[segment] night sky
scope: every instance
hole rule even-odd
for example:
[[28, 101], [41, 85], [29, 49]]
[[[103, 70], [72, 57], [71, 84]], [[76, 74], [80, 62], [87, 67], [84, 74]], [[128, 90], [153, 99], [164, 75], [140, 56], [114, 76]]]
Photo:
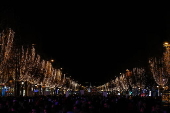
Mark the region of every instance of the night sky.
[[28, 44], [35, 43], [36, 45], [37, 53], [41, 55], [45, 59], [55, 59], [54, 66], [55, 68], [62, 67], [66, 76], [70, 76], [80, 83], [89, 82], [104, 83], [109, 81], [127, 69], [132, 69], [133, 67], [146, 66], [150, 56], [158, 55], [162, 50], [162, 45], [164, 41], [168, 41], [170, 35], [169, 30], [170, 18], [169, 11], [166, 7], [156, 6], [138, 6], [122, 5], [106, 3], [64, 3], [60, 4], [48, 3], [24, 3], [16, 4], [10, 3], [12, 4], [1, 4], [0, 20], [1, 30], [7, 27], [11, 27], [16, 33], [16, 38], [20, 38], [24, 44]]

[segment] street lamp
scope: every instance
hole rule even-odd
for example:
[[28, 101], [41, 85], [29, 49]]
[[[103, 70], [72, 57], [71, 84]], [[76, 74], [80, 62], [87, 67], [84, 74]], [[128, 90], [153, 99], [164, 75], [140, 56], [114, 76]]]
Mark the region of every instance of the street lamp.
[[49, 61], [54, 62], [54, 60], [52, 59]]
[[167, 48], [168, 47], [170, 47], [170, 44], [168, 42], [164, 42], [163, 46]]

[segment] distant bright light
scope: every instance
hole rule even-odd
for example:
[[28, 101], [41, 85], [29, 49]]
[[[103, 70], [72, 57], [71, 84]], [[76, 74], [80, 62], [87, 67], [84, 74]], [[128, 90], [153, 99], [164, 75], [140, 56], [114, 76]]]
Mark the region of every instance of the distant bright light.
[[149, 91], [149, 96], [151, 96], [151, 91]]
[[166, 42], [165, 41], [164, 45], [168, 45], [170, 43]]

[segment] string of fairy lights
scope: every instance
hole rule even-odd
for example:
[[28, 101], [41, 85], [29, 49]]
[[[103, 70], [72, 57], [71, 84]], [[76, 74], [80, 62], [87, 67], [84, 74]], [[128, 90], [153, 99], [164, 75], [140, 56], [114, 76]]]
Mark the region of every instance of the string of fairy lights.
[[[19, 82], [27, 83], [28, 87], [32, 88], [32, 85], [37, 85], [43, 87], [55, 88], [58, 87], [62, 88], [66, 90], [80, 90], [81, 84], [79, 84], [75, 81], [69, 77], [66, 77], [62, 70], [62, 68], [57, 69], [53, 67], [52, 62], [54, 61], [48, 61], [44, 59], [42, 59], [40, 55], [36, 53], [36, 51], [34, 45], [32, 45], [28, 47], [24, 45], [19, 46], [13, 45], [15, 44], [14, 39], [15, 32], [13, 30], [9, 29], [1, 32], [0, 35], [0, 84], [3, 85], [11, 87], [11, 89], [15, 90], [15, 86], [14, 86], [16, 81]], [[161, 58], [153, 57], [148, 60], [151, 73], [151, 75], [146, 74], [146, 69], [143, 67], [136, 67], [131, 70], [127, 69], [125, 73], [122, 73], [113, 80], [110, 81], [102, 85], [95, 87], [100, 91], [117, 91], [115, 92], [127, 91], [135, 89], [139, 89], [140, 91], [143, 89], [147, 88], [148, 77], [151, 76], [157, 85], [162, 88], [168, 88], [168, 84], [170, 71], [170, 50], [168, 42], [164, 44], [165, 49]]]
[[[140, 91], [145, 89], [151, 90], [156, 87], [158, 88], [158, 90], [162, 88], [163, 90], [167, 90], [169, 88], [168, 83], [169, 85], [170, 66], [170, 44], [166, 42], [162, 45], [165, 47], [165, 51], [163, 51], [163, 53], [161, 57], [155, 57], [149, 58], [149, 67], [151, 74], [148, 74], [145, 67], [136, 67], [131, 70], [133, 71], [131, 71], [127, 69], [125, 73], [119, 73], [121, 74], [114, 79], [104, 84], [97, 87], [98, 90], [103, 91], [107, 91], [109, 90], [115, 92], [131, 91], [134, 89], [136, 89], [141, 93]], [[151, 85], [152, 78], [154, 82], [151, 87]], [[110, 88], [111, 86], [111, 90]], [[153, 77], [150, 77], [151, 76]], [[149, 88], [150, 86], [150, 89]]]
[[76, 89], [79, 85], [78, 83], [71, 79], [67, 79], [70, 77], [65, 78], [65, 74], [63, 74], [62, 68], [57, 69], [52, 66], [52, 61], [49, 61], [42, 59], [40, 55], [36, 53], [36, 51], [34, 45], [31, 45], [31, 47], [27, 47], [23, 45], [19, 46], [15, 46], [14, 43], [14, 36], [15, 32], [13, 30], [9, 29], [8, 30], [4, 30], [0, 35], [0, 83], [2, 85], [13, 87], [13, 91], [14, 89], [14, 85], [13, 81], [21, 82], [25, 83], [25, 82], [29, 83], [28, 86], [36, 85], [53, 88], [64, 86], [64, 85], [67, 81], [69, 83], [67, 87], [69, 87], [69, 89]]

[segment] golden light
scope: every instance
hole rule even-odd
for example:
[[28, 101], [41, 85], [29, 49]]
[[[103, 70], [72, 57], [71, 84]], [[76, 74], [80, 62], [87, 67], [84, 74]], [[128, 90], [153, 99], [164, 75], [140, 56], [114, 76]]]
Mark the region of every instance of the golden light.
[[159, 58], [152, 58], [149, 60], [150, 68], [150, 69], [152, 73], [154, 79], [157, 84], [162, 87], [166, 85], [168, 82], [168, 76], [169, 76], [166, 65], [164, 65], [165, 63], [163, 59], [164, 58], [157, 59]]
[[164, 42], [163, 46], [168, 47], [170, 46], [170, 44], [168, 42]]
[[169, 75], [170, 73], [170, 64], [169, 66], [170, 62], [170, 46], [169, 48], [170, 45], [167, 41], [166, 43], [165, 41], [164, 46], [166, 49], [164, 53], [163, 54], [163, 60], [166, 67], [166, 71], [167, 71]]
[[[55, 69], [51, 63], [55, 61], [53, 59], [49, 61], [42, 59], [40, 55], [36, 53], [34, 46], [36, 44], [32, 44], [32, 46], [18, 45], [15, 44], [14, 40], [14, 36], [15, 32], [13, 32], [10, 28], [7, 32], [5, 31], [2, 32], [0, 36], [0, 62], [1, 60], [0, 67], [0, 80], [1, 84], [10, 83], [11, 83], [15, 81], [24, 81], [20, 83], [22, 84], [26, 83], [35, 85], [30, 86], [31, 88], [36, 86], [37, 85], [38, 86], [43, 84], [42, 88], [43, 87], [51, 87], [49, 88], [61, 86], [64, 84], [62, 77], [60, 77], [64, 75], [64, 79], [65, 78], [65, 74], [62, 73], [63, 68], [58, 69]], [[75, 85], [76, 88], [77, 86], [77, 84], [73, 84]], [[11, 76], [12, 80], [10, 78]], [[15, 85], [16, 87], [18, 86], [16, 85]]]
[[126, 69], [126, 76], [131, 76], [132, 74], [132, 72], [128, 69]]
[[52, 62], [54, 62], [53, 58], [51, 61]]
[[135, 67], [134, 69], [133, 67], [133, 74], [135, 79], [133, 80], [135, 81], [130, 81], [136, 84], [132, 84], [131, 82], [131, 86], [134, 87], [136, 86], [142, 89], [146, 86], [146, 77], [145, 72], [146, 72], [144, 68]]
[[43, 85], [42, 88], [45, 88], [47, 86]]

